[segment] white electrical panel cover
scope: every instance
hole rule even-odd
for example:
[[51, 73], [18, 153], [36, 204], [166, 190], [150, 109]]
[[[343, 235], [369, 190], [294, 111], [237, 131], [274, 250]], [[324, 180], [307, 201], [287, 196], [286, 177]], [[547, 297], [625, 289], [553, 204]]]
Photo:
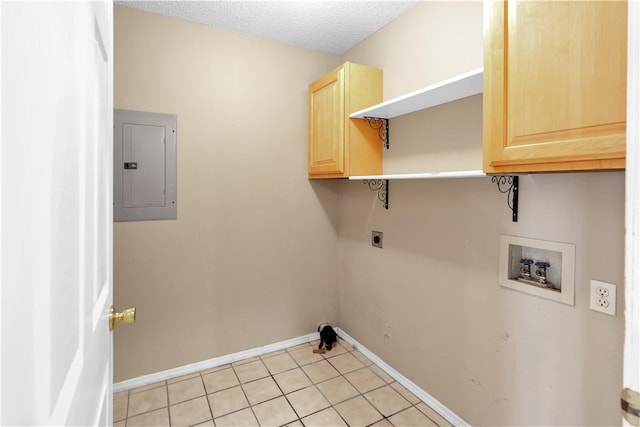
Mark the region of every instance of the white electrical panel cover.
[[115, 109], [114, 114], [114, 222], [177, 219], [176, 155], [177, 151], [177, 115]]

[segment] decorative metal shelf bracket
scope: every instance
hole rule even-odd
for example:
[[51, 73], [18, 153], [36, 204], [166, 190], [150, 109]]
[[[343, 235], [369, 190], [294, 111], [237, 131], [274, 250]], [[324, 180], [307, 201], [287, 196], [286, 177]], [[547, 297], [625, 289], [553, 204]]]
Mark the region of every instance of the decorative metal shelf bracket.
[[363, 119], [367, 122], [372, 129], [378, 131], [379, 137], [386, 149], [389, 149], [389, 123], [388, 119], [371, 117], [364, 117]]
[[377, 191], [377, 195], [379, 200], [383, 203], [383, 207], [388, 210], [389, 208], [389, 180], [384, 180], [378, 179], [380, 180], [364, 180], [363, 182], [369, 186], [372, 191]]
[[512, 221], [517, 223], [518, 219], [518, 207], [519, 185], [519, 176], [492, 176], [492, 182], [497, 184], [498, 188], [501, 193], [507, 194], [507, 203], [509, 207], [512, 211]]

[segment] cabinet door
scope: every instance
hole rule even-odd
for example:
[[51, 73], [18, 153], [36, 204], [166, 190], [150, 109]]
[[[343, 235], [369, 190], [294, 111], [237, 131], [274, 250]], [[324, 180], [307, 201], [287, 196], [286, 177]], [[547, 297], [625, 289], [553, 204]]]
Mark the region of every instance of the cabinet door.
[[345, 77], [344, 68], [340, 68], [309, 85], [309, 133], [308, 170], [309, 176], [333, 174], [337, 176], [346, 176], [345, 141], [345, 106], [344, 93]]
[[487, 173], [617, 169], [623, 169], [625, 164], [626, 94], [626, 2], [610, 1], [507, 1], [486, 1], [485, 6], [485, 21], [484, 116], [484, 169]]

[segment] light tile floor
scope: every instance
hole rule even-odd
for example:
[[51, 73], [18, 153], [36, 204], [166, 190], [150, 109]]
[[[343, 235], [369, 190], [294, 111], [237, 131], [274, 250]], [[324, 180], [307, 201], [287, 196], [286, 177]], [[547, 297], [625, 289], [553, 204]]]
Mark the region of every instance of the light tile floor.
[[316, 341], [181, 377], [114, 394], [114, 426], [332, 426], [451, 426], [446, 420], [360, 353], [341, 340], [326, 354], [315, 354], [311, 351], [318, 345]]

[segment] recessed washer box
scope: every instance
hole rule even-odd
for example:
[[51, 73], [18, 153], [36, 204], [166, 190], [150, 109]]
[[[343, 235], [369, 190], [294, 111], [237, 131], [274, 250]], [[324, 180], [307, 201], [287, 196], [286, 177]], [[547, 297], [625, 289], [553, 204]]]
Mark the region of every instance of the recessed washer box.
[[177, 150], [177, 115], [115, 109], [114, 117], [114, 221], [172, 220], [177, 218], [176, 154]]
[[575, 245], [567, 243], [540, 240], [506, 235], [500, 235], [499, 281], [501, 286], [570, 305], [574, 305], [575, 275]]

